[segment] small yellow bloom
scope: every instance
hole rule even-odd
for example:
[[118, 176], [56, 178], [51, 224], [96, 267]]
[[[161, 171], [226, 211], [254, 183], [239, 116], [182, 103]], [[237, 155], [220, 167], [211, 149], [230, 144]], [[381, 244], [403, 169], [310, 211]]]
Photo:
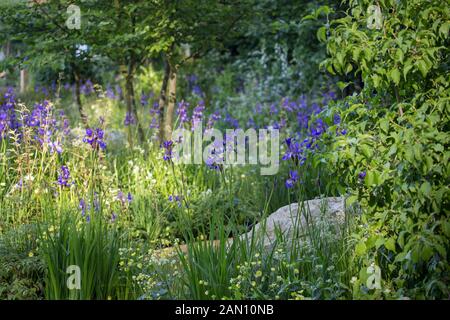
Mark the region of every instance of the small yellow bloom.
[[263, 271], [259, 270], [255, 273], [255, 275], [257, 278], [262, 276], [262, 272]]
[[34, 255], [34, 254], [31, 250], [28, 254], [29, 257], [33, 257]]

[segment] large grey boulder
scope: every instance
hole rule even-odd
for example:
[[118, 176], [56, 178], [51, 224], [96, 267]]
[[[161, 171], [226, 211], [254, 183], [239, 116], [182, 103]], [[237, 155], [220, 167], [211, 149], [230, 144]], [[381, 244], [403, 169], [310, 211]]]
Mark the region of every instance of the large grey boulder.
[[[314, 222], [321, 222], [338, 226], [345, 221], [345, 197], [328, 197], [305, 201], [299, 204], [295, 203], [282, 207], [268, 216], [252, 228], [252, 230], [240, 236], [240, 241], [251, 241], [254, 236], [257, 241], [262, 241], [265, 248], [271, 247], [277, 239], [277, 234], [282, 234], [284, 239], [289, 243], [295, 238], [300, 237], [303, 232]], [[176, 255], [175, 247], [171, 247], [155, 251], [155, 256], [158, 257]], [[185, 244], [177, 247], [184, 253], [188, 253], [188, 246]], [[214, 246], [220, 246], [220, 241], [216, 240], [211, 244]], [[231, 245], [235, 239], [229, 238], [226, 245]]]
[[337, 226], [345, 221], [345, 197], [328, 197], [305, 201], [301, 203], [295, 203], [282, 207], [254, 226], [248, 233], [241, 235], [241, 240], [250, 239], [256, 236], [264, 242], [264, 246], [270, 246], [276, 239], [278, 234], [282, 234], [284, 239], [290, 240], [301, 235], [312, 223], [318, 223], [319, 221], [326, 221], [326, 223], [336, 224]]

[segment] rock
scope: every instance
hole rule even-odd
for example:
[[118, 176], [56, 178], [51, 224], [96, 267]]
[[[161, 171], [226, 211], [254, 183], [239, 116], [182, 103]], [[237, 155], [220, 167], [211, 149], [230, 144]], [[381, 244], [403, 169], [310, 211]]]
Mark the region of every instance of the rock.
[[282, 233], [285, 239], [289, 240], [302, 234], [302, 230], [306, 227], [313, 221], [317, 221], [322, 217], [337, 225], [342, 224], [345, 220], [345, 199], [342, 197], [330, 197], [326, 198], [322, 198], [305, 201], [301, 204], [295, 203], [282, 207], [270, 215], [264, 220], [254, 226], [251, 231], [240, 236], [241, 240], [246, 240], [250, 239], [254, 236], [263, 237], [264, 246], [270, 246], [277, 239], [277, 233]]
[[[329, 197], [327, 198], [322, 198], [305, 201], [301, 204], [295, 203], [282, 207], [254, 226], [251, 231], [240, 236], [240, 241], [251, 241], [252, 237], [256, 236], [258, 240], [262, 239], [265, 248], [269, 247], [274, 243], [277, 238], [277, 233], [281, 232], [285, 240], [289, 241], [301, 235], [303, 230], [313, 221], [317, 221], [321, 218], [325, 218], [329, 222], [337, 225], [342, 224], [345, 220], [345, 201], [344, 197]], [[173, 256], [177, 254], [177, 248], [186, 255], [188, 252], [188, 245], [184, 244], [176, 247], [171, 247], [155, 251], [155, 257]], [[208, 244], [212, 244], [212, 246], [218, 247], [221, 241], [215, 240], [212, 243], [207, 240]], [[226, 240], [229, 247], [234, 241], [232, 237]]]

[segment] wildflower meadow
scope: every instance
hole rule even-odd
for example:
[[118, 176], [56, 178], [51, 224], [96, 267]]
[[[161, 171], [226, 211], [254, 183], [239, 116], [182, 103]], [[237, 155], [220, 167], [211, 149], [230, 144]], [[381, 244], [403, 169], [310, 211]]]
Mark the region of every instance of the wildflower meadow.
[[449, 47], [450, 7], [446, 1], [352, 1], [192, 0], [186, 1], [26, 0], [0, 2], [0, 265], [0, 300], [349, 300], [450, 299], [449, 111], [450, 107]]

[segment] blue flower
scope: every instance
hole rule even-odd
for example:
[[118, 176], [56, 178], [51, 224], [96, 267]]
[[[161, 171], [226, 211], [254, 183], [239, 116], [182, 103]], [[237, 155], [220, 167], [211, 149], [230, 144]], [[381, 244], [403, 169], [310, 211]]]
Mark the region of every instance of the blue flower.
[[304, 154], [303, 156], [304, 151], [302, 147], [303, 144], [301, 145], [292, 138], [290, 137], [285, 140], [285, 142], [288, 148], [282, 158], [283, 161], [290, 160], [296, 161], [294, 162], [300, 161], [301, 165], [303, 163], [305, 159]]
[[183, 100], [178, 104], [177, 114], [179, 115], [179, 126], [182, 127], [185, 123], [189, 122], [189, 118], [188, 113], [189, 103], [188, 103]]
[[99, 149], [105, 150], [106, 148], [106, 144], [103, 139], [104, 139], [104, 132], [102, 129], [98, 128], [94, 130], [90, 129], [92, 128], [88, 128], [87, 127], [85, 136], [82, 141], [91, 145], [93, 149]]
[[358, 174], [358, 178], [361, 180], [365, 180], [364, 179], [366, 176], [366, 171], [363, 171]]
[[100, 202], [98, 196], [98, 195], [95, 191], [94, 195], [94, 199], [93, 201], [94, 209], [97, 213], [98, 212], [100, 211]]
[[194, 130], [202, 123], [203, 117], [203, 112], [205, 109], [205, 105], [203, 100], [199, 102], [199, 103], [194, 109], [192, 117], [192, 130]]
[[67, 166], [63, 165], [60, 169], [61, 172], [60, 173], [57, 180], [58, 185], [62, 186], [63, 187], [69, 187], [75, 182], [71, 182], [69, 181], [71, 177], [70, 176], [70, 172]]
[[192, 91], [192, 93], [200, 97], [203, 97], [203, 92], [201, 88], [199, 87], [201, 86], [195, 85], [194, 84]]
[[111, 85], [108, 85], [106, 90], [106, 94], [105, 94], [107, 98], [111, 99], [115, 99], [116, 97], [114, 91], [110, 86]]
[[169, 140], [168, 140], [164, 142], [162, 146], [165, 150], [165, 153], [163, 157], [164, 161], [168, 161], [172, 160], [173, 155], [172, 153], [173, 145], [173, 141]]
[[298, 176], [298, 172], [294, 170], [291, 170], [289, 174], [289, 176], [285, 183], [286, 188], [290, 189], [297, 183], [299, 178]]
[[221, 118], [220, 112], [216, 111], [210, 115], [207, 124], [206, 129], [212, 129], [216, 122], [220, 120]]
[[134, 125], [136, 122], [136, 120], [134, 116], [131, 112], [127, 112], [125, 117], [124, 124], [126, 126]]
[[84, 199], [80, 199], [79, 204], [79, 208], [81, 209], [81, 213], [83, 217], [84, 216], [86, 212], [86, 209], [88, 209], [87, 205]]
[[173, 201], [177, 202], [178, 207], [181, 207], [182, 205], [181, 196], [175, 195], [176, 196], [171, 195], [170, 194], [168, 198], [169, 202], [175, 202]]

